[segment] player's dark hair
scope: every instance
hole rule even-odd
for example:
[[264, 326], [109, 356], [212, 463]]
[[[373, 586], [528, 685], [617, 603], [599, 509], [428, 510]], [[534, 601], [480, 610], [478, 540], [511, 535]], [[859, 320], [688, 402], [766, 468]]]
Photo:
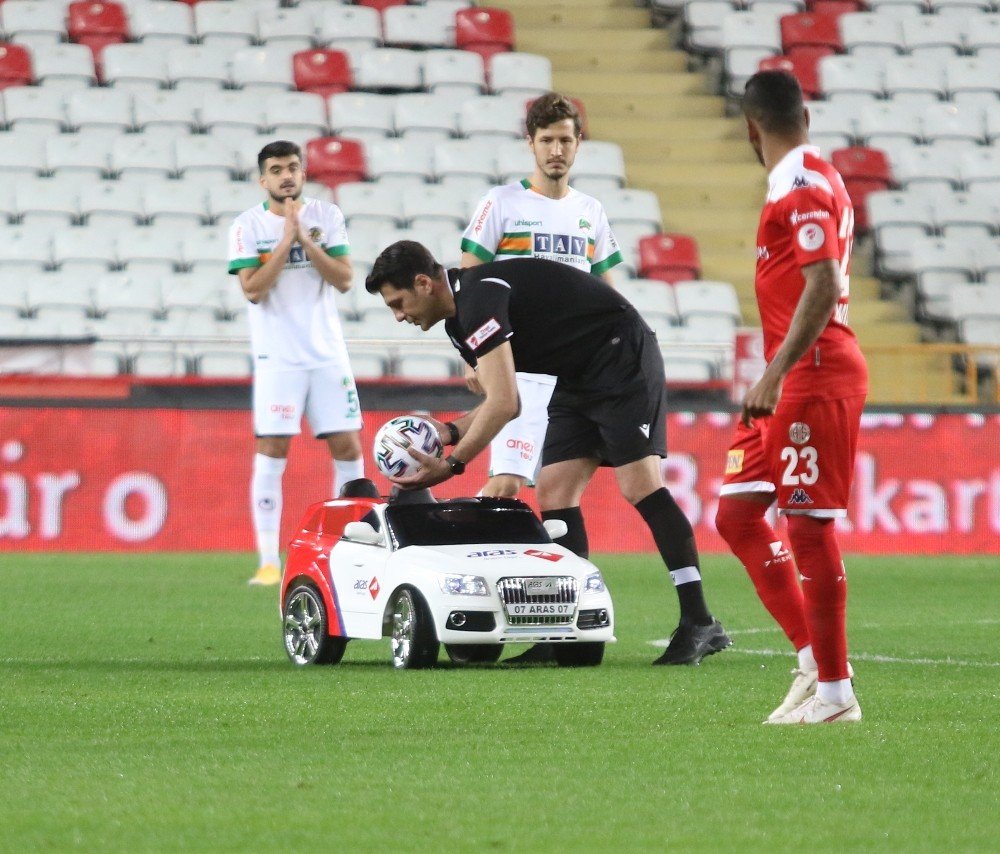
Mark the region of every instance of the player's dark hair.
[[579, 111], [573, 102], [568, 97], [556, 92], [549, 92], [537, 98], [530, 104], [526, 117], [526, 128], [528, 136], [533, 138], [538, 129], [548, 127], [560, 121], [571, 119], [574, 124], [575, 134], [579, 136], [582, 129], [582, 123]]
[[755, 73], [746, 83], [741, 105], [744, 115], [758, 124], [764, 132], [782, 135], [793, 135], [807, 130], [802, 90], [796, 78], [785, 70], [767, 70]]
[[377, 294], [382, 286], [387, 283], [401, 290], [413, 290], [415, 278], [419, 273], [435, 279], [443, 273], [443, 268], [423, 245], [414, 241], [403, 240], [394, 243], [384, 249], [375, 261], [365, 283], [365, 288], [369, 293]]
[[302, 156], [301, 148], [293, 142], [285, 140], [279, 140], [270, 143], [263, 147], [258, 154], [257, 160], [260, 175], [263, 175], [265, 162], [271, 158], [279, 158], [293, 156], [297, 156], [301, 162]]

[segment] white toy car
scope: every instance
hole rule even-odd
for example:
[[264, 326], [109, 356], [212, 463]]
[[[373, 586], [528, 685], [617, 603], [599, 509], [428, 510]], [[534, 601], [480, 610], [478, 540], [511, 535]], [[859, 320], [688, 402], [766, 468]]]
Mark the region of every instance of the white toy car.
[[613, 603], [599, 568], [551, 541], [565, 533], [565, 523], [554, 519], [543, 525], [527, 505], [513, 499], [465, 498], [426, 503], [395, 503], [373, 498], [340, 498], [311, 506], [299, 533], [291, 542], [281, 587], [281, 608], [285, 649], [295, 665], [339, 663], [349, 640], [390, 637], [394, 667], [412, 669], [435, 665], [441, 643], [455, 664], [497, 662], [506, 644], [552, 643], [556, 662], [563, 666], [592, 666], [601, 663], [606, 643], [615, 641]]

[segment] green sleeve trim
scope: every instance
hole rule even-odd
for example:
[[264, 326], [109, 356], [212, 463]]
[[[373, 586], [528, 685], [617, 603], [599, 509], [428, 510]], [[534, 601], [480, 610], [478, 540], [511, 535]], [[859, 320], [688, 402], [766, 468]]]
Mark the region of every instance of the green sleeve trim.
[[345, 244], [346, 245], [339, 245], [326, 247], [325, 252], [328, 256], [335, 257], [348, 255], [350, 252], [350, 246]]
[[258, 258], [248, 258], [244, 259], [237, 259], [229, 262], [228, 271], [231, 274], [235, 274], [238, 270], [247, 268], [263, 266]]
[[592, 265], [591, 272], [594, 275], [599, 275], [623, 261], [620, 251], [616, 251], [601, 262]]
[[493, 261], [495, 255], [468, 238], [463, 238], [461, 242], [461, 251], [473, 254], [481, 260], [487, 263]]

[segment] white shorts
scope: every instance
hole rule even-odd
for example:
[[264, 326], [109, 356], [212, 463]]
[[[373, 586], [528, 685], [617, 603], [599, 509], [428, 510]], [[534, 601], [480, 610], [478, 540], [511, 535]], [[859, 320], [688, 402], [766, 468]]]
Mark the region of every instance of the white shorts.
[[516, 376], [521, 409], [520, 415], [506, 424], [491, 443], [491, 455], [490, 476], [507, 474], [520, 476], [533, 484], [539, 468], [548, 420], [548, 404], [555, 386], [555, 378], [547, 375], [518, 372]]
[[273, 370], [257, 367], [253, 381], [254, 432], [258, 436], [290, 436], [300, 434], [303, 414], [307, 418], [313, 433], [318, 437], [331, 433], [357, 431], [362, 428], [362, 417], [355, 383], [351, 370], [335, 363], [312, 369], [296, 370]]

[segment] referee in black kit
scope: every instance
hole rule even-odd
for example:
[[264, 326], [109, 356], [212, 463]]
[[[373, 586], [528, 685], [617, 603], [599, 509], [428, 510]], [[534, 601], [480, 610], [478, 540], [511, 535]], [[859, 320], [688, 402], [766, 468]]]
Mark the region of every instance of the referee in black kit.
[[[645, 520], [674, 582], [680, 605], [680, 622], [658, 664], [695, 664], [732, 643], [705, 603], [692, 526], [661, 481], [659, 458], [666, 456], [664, 369], [655, 335], [627, 300], [601, 279], [559, 263], [537, 258], [514, 259], [447, 272], [420, 243], [402, 240], [384, 249], [365, 282], [368, 293], [380, 294], [398, 321], [415, 324], [425, 331], [444, 319], [446, 332], [466, 362], [475, 368], [486, 398], [479, 406], [447, 425], [439, 425], [444, 442], [455, 445], [451, 455], [443, 459], [414, 453], [422, 465], [416, 474], [394, 481], [404, 488], [426, 488], [460, 474], [519, 410], [515, 370], [556, 375], [536, 495], [544, 518], [565, 520], [569, 532], [558, 542], [584, 558], [589, 550], [579, 501], [598, 466], [613, 465], [620, 492]], [[551, 648], [540, 643], [520, 660], [543, 661], [550, 658]]]

